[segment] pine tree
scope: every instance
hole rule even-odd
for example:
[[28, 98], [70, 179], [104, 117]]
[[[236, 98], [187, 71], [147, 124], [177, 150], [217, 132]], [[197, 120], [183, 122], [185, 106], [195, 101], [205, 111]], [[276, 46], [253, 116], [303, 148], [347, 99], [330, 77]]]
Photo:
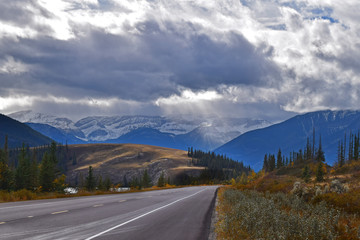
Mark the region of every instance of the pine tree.
[[324, 153], [322, 149], [321, 137], [320, 135], [319, 143], [319, 147], [316, 154], [316, 161], [319, 162], [325, 162], [325, 157]]
[[58, 167], [57, 168], [58, 162], [58, 160], [56, 155], [57, 151], [57, 145], [55, 141], [52, 141], [51, 145], [50, 146], [49, 160], [53, 163], [54, 171], [54, 178], [56, 178], [56, 176], [60, 175], [60, 171]]
[[110, 190], [111, 186], [112, 185], [111, 180], [109, 176], [108, 175], [105, 179], [104, 186], [105, 190], [108, 191]]
[[312, 145], [313, 143], [312, 152], [312, 160], [316, 159], [315, 158], [315, 129], [313, 126], [313, 138]]
[[129, 187], [129, 185], [126, 175], [124, 175], [123, 178], [123, 187]]
[[346, 159], [346, 134], [345, 132], [344, 139], [344, 144], [343, 151], [344, 163], [345, 165]]
[[39, 167], [37, 161], [37, 153], [36, 149], [34, 149], [30, 168], [30, 185], [31, 189], [34, 189], [38, 187], [39, 183]]
[[53, 182], [55, 179], [55, 169], [53, 161], [51, 161], [47, 152], [45, 152], [40, 166], [40, 174], [39, 178], [41, 187], [42, 187], [42, 191], [52, 191], [53, 189]]
[[277, 162], [276, 167], [278, 170], [281, 166], [282, 168], [283, 163], [282, 165], [283, 161], [282, 160], [282, 155], [281, 150], [279, 147], [277, 158]]
[[105, 190], [104, 184], [102, 178], [101, 174], [98, 178], [97, 188], [100, 190], [103, 190], [101, 191]]
[[308, 165], [306, 165], [303, 171], [302, 177], [307, 184], [310, 180], [310, 171]]
[[309, 138], [307, 138], [306, 150], [304, 154], [306, 156], [306, 160], [311, 160], [312, 158], [312, 149]]
[[13, 175], [13, 174], [9, 166], [9, 161], [8, 142], [8, 138], [6, 134], [5, 139], [4, 150], [3, 152], [0, 148], [0, 190], [6, 190], [8, 191], [12, 189]]
[[151, 180], [149, 174], [148, 176], [148, 172], [146, 168], [143, 174], [142, 181], [142, 186], [145, 188], [151, 187]]
[[273, 172], [276, 166], [275, 161], [275, 156], [273, 155], [269, 155], [269, 169], [270, 173], [272, 170]]
[[354, 155], [354, 159], [356, 162], [359, 158], [359, 132], [356, 136], [355, 134], [354, 145], [354, 151], [353, 149]]
[[88, 172], [88, 176], [86, 178], [86, 188], [88, 191], [92, 191], [95, 190], [95, 186], [96, 182], [95, 178], [93, 174], [93, 170], [92, 166], [89, 166]]
[[141, 188], [141, 185], [137, 177], [135, 177], [131, 179], [130, 186], [133, 188]]
[[267, 155], [266, 153], [264, 157], [263, 168], [262, 169], [266, 172], [270, 171], [269, 170], [269, 164], [267, 159]]
[[30, 183], [31, 181], [30, 164], [30, 160], [26, 152], [25, 145], [26, 144], [23, 144], [21, 149], [20, 154], [18, 165], [16, 169], [15, 176], [15, 185], [16, 189], [31, 189]]
[[316, 174], [316, 180], [317, 182], [321, 182], [324, 181], [324, 176], [323, 163], [321, 162], [319, 162], [317, 167]]
[[157, 186], [160, 187], [164, 187], [165, 185], [165, 179], [164, 172], [162, 172], [158, 180], [158, 182]]
[[354, 142], [353, 135], [350, 131], [349, 140], [349, 144], [348, 159], [349, 161], [353, 160], [354, 156], [353, 152], [354, 148]]
[[345, 159], [344, 146], [342, 140], [340, 143], [340, 151], [339, 160], [338, 164], [340, 168], [341, 167], [345, 164]]

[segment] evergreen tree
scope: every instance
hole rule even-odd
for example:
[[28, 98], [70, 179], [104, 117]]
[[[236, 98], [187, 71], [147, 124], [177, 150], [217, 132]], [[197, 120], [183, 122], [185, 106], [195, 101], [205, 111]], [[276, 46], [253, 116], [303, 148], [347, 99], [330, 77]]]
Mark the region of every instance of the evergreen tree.
[[165, 185], [165, 179], [164, 172], [162, 172], [158, 180], [158, 182], [157, 186], [160, 187], [164, 187]]
[[312, 149], [309, 138], [307, 138], [306, 150], [305, 151], [304, 155], [306, 156], [306, 160], [312, 160]]
[[151, 187], [151, 180], [149, 174], [148, 176], [148, 172], [146, 168], [143, 174], [142, 181], [142, 186], [145, 188]]
[[88, 172], [88, 176], [86, 178], [86, 188], [88, 191], [92, 191], [95, 190], [95, 186], [96, 182], [95, 178], [93, 174], [93, 170], [92, 166], [89, 166]]
[[105, 190], [104, 182], [103, 182], [101, 174], [100, 176], [99, 174], [97, 186], [98, 189], [103, 191], [104, 190]]
[[359, 158], [359, 132], [356, 136], [355, 134], [354, 141], [354, 152], [353, 150], [354, 154], [354, 159], [356, 162]]
[[279, 148], [277, 156], [277, 160], [276, 167], [278, 170], [281, 166], [282, 167], [283, 164], [281, 163], [283, 163], [282, 158], [282, 156], [281, 149]]
[[312, 152], [312, 160], [316, 159], [315, 158], [315, 129], [313, 126], [313, 138], [312, 145], [313, 143]]
[[108, 175], [105, 179], [104, 186], [105, 190], [108, 191], [110, 190], [111, 186], [112, 185], [111, 180], [109, 176]]
[[31, 189], [31, 183], [30, 185], [31, 180], [30, 165], [30, 160], [28, 156], [25, 148], [25, 144], [23, 144], [21, 150], [19, 158], [18, 166], [17, 166], [15, 174], [15, 185], [16, 189]]
[[34, 149], [30, 168], [30, 185], [31, 189], [34, 189], [38, 187], [39, 183], [39, 167], [37, 161], [37, 153], [36, 149]]
[[342, 140], [340, 143], [340, 151], [338, 164], [340, 168], [341, 167], [345, 164], [345, 159], [344, 146]]
[[321, 139], [321, 135], [320, 137], [319, 142], [319, 147], [316, 154], [316, 161], [319, 162], [325, 162], [325, 157], [324, 153], [322, 149]]
[[54, 141], [53, 140], [50, 146], [49, 160], [53, 163], [54, 169], [54, 177], [55, 179], [57, 175], [58, 177], [61, 173], [58, 166], [59, 162], [57, 156], [57, 143]]
[[353, 160], [354, 156], [353, 152], [354, 148], [354, 142], [353, 135], [350, 131], [349, 140], [349, 144], [348, 159], [349, 161]]
[[276, 165], [275, 160], [275, 156], [273, 155], [269, 155], [269, 170], [270, 172], [275, 170]]
[[262, 169], [266, 172], [270, 171], [269, 170], [269, 163], [267, 158], [267, 154], [266, 153], [264, 157], [263, 168]]
[[50, 160], [49, 156], [47, 152], [45, 152], [40, 166], [40, 177], [39, 175], [40, 184], [42, 188], [43, 191], [52, 191], [53, 189], [53, 182], [55, 179], [55, 171], [54, 162]]
[[130, 186], [133, 188], [141, 188], [141, 184], [137, 177], [136, 177], [132, 179], [130, 183]]
[[123, 187], [129, 187], [129, 185], [126, 175], [124, 175], [123, 178]]
[[319, 162], [317, 167], [316, 174], [316, 180], [317, 182], [321, 182], [324, 181], [324, 176], [323, 163], [321, 162]]
[[303, 171], [302, 177], [307, 184], [310, 180], [310, 171], [308, 165], [306, 165]]
[[12, 189], [13, 175], [11, 170], [9, 166], [9, 160], [8, 141], [8, 137], [6, 134], [5, 139], [4, 150], [3, 152], [0, 148], [0, 190], [8, 190], [8, 191]]

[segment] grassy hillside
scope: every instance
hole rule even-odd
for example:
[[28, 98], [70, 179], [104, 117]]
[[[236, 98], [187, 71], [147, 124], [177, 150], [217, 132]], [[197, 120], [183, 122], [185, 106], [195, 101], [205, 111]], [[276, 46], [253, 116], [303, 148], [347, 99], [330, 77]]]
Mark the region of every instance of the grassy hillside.
[[68, 145], [69, 160], [67, 163], [67, 172], [68, 180], [72, 183], [79, 183], [82, 177], [86, 176], [90, 164], [94, 169], [94, 173], [99, 176], [106, 177], [110, 177], [113, 183], [123, 183], [124, 180], [129, 181], [135, 177], [140, 178], [143, 171], [147, 169], [154, 184], [157, 180], [163, 170], [166, 177], [172, 178], [177, 174], [184, 172], [190, 175], [199, 175], [203, 167], [190, 166], [191, 158], [188, 157], [186, 151], [146, 145], [130, 144], [82, 144], [80, 145]]

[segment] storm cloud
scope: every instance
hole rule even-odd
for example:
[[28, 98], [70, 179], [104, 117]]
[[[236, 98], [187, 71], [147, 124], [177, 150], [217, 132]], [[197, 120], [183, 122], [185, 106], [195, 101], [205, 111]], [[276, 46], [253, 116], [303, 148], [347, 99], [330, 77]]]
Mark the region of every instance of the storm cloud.
[[322, 109], [358, 108], [360, 81], [359, 72], [360, 66], [359, 27], [356, 23], [359, 18], [356, 13], [360, 4], [349, 0], [342, 3], [320, 3], [308, 0], [287, 1], [265, 0], [245, 1], [225, 0], [213, 2], [205, 1], [180, 1], [174, 2], [152, 1], [103, 1], [89, 0], [85, 1], [59, 0], [49, 2], [38, 0], [18, 0], [0, 4], [0, 111], [7, 113], [30, 108], [37, 111], [61, 114], [74, 118], [94, 114], [148, 114], [189, 113], [215, 113], [223, 115], [249, 116], [280, 119], [291, 114]]

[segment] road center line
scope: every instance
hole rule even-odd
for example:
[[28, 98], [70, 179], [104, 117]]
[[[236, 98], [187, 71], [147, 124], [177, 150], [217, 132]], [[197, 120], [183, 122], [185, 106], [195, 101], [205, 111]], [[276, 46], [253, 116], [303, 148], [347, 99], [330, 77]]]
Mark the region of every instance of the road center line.
[[95, 205], [92, 207], [99, 207], [104, 205], [102, 204], [97, 204], [99, 205]]
[[64, 213], [68, 212], [68, 210], [64, 210], [64, 211], [55, 212], [51, 213], [52, 215]]
[[89, 240], [93, 239], [97, 237], [113, 230], [141, 218], [152, 213], [167, 207], [185, 199], [189, 198], [207, 189], [208, 188], [205, 188], [195, 193], [185, 197], [179, 199], [175, 201], [158, 208], [155, 209], [139, 216], [129, 220], [125, 222], [115, 226], [97, 234], [85, 239], [85, 240]]
[[2, 224], [5, 224], [5, 222], [0, 222], [0, 226]]

